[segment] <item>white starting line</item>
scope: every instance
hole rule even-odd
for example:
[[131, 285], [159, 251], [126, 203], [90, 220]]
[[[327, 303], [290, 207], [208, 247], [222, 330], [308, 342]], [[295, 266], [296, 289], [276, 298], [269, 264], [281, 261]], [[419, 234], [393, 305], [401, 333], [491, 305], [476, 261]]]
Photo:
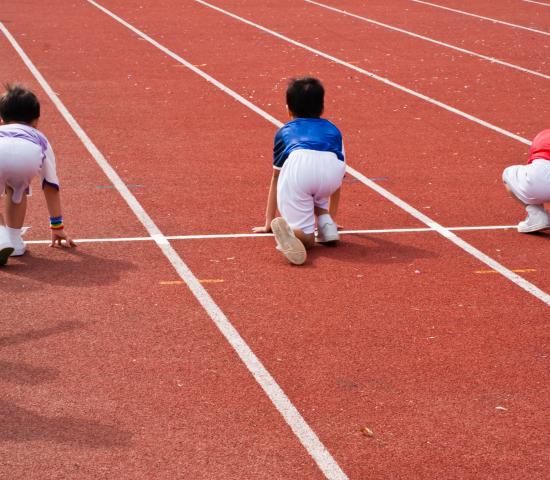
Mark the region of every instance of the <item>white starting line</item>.
[[[256, 233], [235, 233], [233, 234], [203, 234], [166, 236], [162, 237], [167, 241], [184, 240], [213, 239], [228, 239], [272, 237], [274, 234]], [[396, 229], [378, 229], [356, 230], [341, 230], [339, 233], [343, 235], [374, 234], [399, 233], [412, 233], [423, 232], [436, 233], [436, 230], [429, 228], [398, 228]], [[91, 238], [73, 239], [78, 243], [102, 243], [143, 242], [149, 241], [158, 242], [158, 238], [150, 236], [144, 236], [140, 237], [123, 237], [101, 238]], [[502, 226], [485, 226], [455, 227], [447, 228], [447, 230], [456, 231], [504, 230], [516, 229], [516, 225], [504, 225]], [[24, 242], [27, 244], [50, 244], [52, 240], [31, 240]]]

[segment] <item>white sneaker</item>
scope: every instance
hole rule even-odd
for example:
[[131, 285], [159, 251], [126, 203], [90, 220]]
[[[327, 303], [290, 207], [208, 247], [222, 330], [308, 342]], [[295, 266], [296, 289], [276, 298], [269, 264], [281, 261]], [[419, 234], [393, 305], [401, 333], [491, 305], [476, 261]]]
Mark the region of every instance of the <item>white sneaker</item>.
[[24, 241], [20, 238], [19, 237], [18, 241], [14, 242], [13, 248], [13, 252], [11, 254], [12, 257], [25, 255], [26, 249], [26, 245]]
[[9, 240], [12, 245], [14, 250], [11, 254], [12, 257], [18, 256], [22, 256], [26, 251], [26, 245], [21, 236], [27, 232], [30, 227], [23, 227], [20, 232], [16, 234], [12, 231], [16, 229], [7, 229], [8, 235]]
[[279, 217], [272, 220], [271, 225], [277, 244], [277, 248], [287, 259], [291, 264], [300, 265], [306, 261], [307, 255], [305, 247], [301, 241], [296, 236], [284, 218]]
[[318, 243], [325, 243], [337, 241], [340, 239], [338, 231], [337, 225], [331, 218], [331, 221], [321, 224], [319, 224], [317, 230], [315, 240]]
[[518, 232], [523, 233], [529, 233], [538, 231], [546, 229], [550, 229], [550, 217], [547, 211], [540, 205], [527, 205], [526, 208], [528, 214], [526, 219], [518, 224], [517, 228]]

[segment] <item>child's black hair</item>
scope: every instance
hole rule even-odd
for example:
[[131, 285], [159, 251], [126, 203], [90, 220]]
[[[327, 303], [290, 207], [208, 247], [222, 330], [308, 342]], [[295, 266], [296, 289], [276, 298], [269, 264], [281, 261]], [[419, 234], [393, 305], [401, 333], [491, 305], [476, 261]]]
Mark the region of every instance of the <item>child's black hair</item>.
[[12, 122], [19, 122], [29, 124], [34, 120], [40, 118], [40, 104], [34, 93], [21, 85], [15, 84], [6, 84], [5, 91], [0, 97], [0, 116], [5, 123]]
[[299, 118], [319, 118], [323, 112], [324, 106], [324, 87], [318, 79], [311, 77], [302, 77], [304, 78], [291, 79], [288, 86], [286, 94], [286, 100], [288, 108], [293, 116]]

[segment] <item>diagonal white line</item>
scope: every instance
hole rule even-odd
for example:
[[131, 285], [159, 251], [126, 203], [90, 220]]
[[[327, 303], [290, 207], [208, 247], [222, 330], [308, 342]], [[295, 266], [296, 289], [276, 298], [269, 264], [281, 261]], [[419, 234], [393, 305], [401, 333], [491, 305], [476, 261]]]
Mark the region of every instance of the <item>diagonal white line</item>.
[[[235, 234], [203, 234], [164, 236], [168, 240], [185, 240], [208, 239], [226, 239], [257, 238], [272, 237], [274, 234], [254, 233], [237, 233]], [[374, 229], [352, 230], [343, 230], [339, 232], [342, 235], [368, 234], [405, 233], [436, 232], [431, 228], [397, 228], [393, 229]], [[142, 237], [123, 237], [101, 238], [88, 238], [74, 239], [78, 243], [91, 243], [140, 242], [155, 241], [153, 237], [146, 236]], [[507, 226], [480, 226], [458, 227], [449, 227], [448, 230], [453, 231], [470, 231], [493, 230], [507, 230], [517, 228], [513, 225]], [[25, 244], [50, 244], [52, 240], [27, 240]]]
[[482, 20], [486, 20], [491, 22], [529, 31], [532, 32], [544, 35], [550, 35], [550, 33], [540, 30], [511, 23], [503, 21], [488, 17], [483, 16], [444, 6], [436, 4], [421, 0], [410, 0], [414, 2], [427, 5], [438, 8], [468, 16], [474, 17]]
[[368, 18], [328, 5], [312, 0], [304, 0], [305, 2], [339, 13], [379, 26], [423, 40], [432, 43], [469, 55], [497, 64], [514, 69], [518, 70], [522, 72], [541, 77], [546, 79], [550, 79], [550, 76], [536, 71], [532, 70], [491, 57], [450, 44], [422, 35], [406, 30]]
[[304, 49], [324, 58], [358, 72], [364, 75], [437, 106], [469, 120], [527, 145], [531, 143], [529, 140], [458, 109], [428, 96], [366, 70], [333, 56], [283, 35], [230, 12], [214, 5], [201, 0], [194, 0], [194, 1], [262, 31], [263, 31], [284, 41]]
[[[490, 267], [529, 293], [550, 306], [550, 295], [540, 289], [460, 238], [450, 231], [385, 189], [374, 182], [348, 165], [345, 170], [366, 185], [422, 222], [432, 229], [436, 231], [459, 247]], [[249, 106], [250, 102], [220, 82], [183, 59], [160, 44], [144, 33], [105, 8], [99, 5], [94, 0], [86, 0], [94, 5], [145, 40], [188, 67], [214, 85], [221, 85], [222, 90], [244, 105]], [[281, 127], [282, 123], [258, 107], [253, 105], [255, 112], [275, 125]], [[523, 143], [531, 144], [529, 141], [505, 131], [501, 131], [504, 135], [512, 136]], [[194, 0], [206, 5], [211, 6], [202, 0]], [[256, 26], [251, 22], [242, 19], [244, 22]], [[224, 13], [224, 11], [216, 7], [211, 7]], [[227, 13], [232, 17], [239, 18], [232, 14]], [[263, 27], [257, 27], [270, 32]], [[273, 32], [277, 36], [282, 36]]]
[[530, 3], [532, 3], [536, 4], [550, 7], [550, 4], [548, 3], [541, 2], [532, 0], [522, 0], [522, 1]]
[[154, 222], [107, 161], [52, 89], [48, 83], [1, 21], [0, 29], [35, 77], [53, 103], [126, 202], [193, 294], [259, 384], [321, 470], [329, 480], [347, 480], [348, 478], [284, 392], [208, 293], [171, 245]]

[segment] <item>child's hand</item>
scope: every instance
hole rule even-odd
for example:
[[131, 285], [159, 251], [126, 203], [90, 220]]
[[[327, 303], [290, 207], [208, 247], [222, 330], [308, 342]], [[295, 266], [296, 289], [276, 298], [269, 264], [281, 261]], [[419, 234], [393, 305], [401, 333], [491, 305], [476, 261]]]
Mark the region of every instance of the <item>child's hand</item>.
[[265, 224], [267, 225], [257, 227], [253, 227], [252, 230], [255, 233], [271, 233], [271, 225], [269, 224]]
[[51, 229], [51, 237], [52, 241], [49, 247], [54, 247], [57, 245], [62, 247], [69, 248], [76, 247], [76, 243], [68, 236], [64, 230], [59, 230]]

